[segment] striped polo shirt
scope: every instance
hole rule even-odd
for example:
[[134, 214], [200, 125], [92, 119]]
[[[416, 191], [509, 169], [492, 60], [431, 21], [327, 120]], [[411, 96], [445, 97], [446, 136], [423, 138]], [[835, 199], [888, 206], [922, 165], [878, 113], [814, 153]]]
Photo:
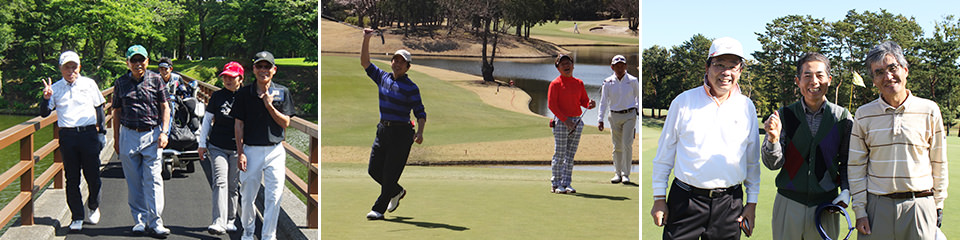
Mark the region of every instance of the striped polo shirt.
[[414, 115], [417, 119], [426, 118], [426, 112], [421, 100], [420, 92], [418, 86], [409, 79], [408, 75], [405, 75], [399, 79], [395, 79], [393, 73], [388, 73], [380, 69], [375, 64], [371, 64], [365, 70], [368, 76], [377, 84], [379, 92], [379, 106], [380, 120], [406, 122], [410, 122], [410, 112], [413, 111]]
[[943, 201], [947, 196], [948, 175], [945, 136], [945, 132], [940, 109], [935, 102], [912, 95], [908, 92], [908, 98], [898, 107], [892, 107], [880, 98], [857, 109], [850, 142], [848, 167], [850, 191], [852, 195], [852, 206], [858, 219], [867, 216], [866, 209], [867, 193], [882, 195], [903, 192], [917, 192], [933, 189], [935, 201], [939, 209], [943, 207]]

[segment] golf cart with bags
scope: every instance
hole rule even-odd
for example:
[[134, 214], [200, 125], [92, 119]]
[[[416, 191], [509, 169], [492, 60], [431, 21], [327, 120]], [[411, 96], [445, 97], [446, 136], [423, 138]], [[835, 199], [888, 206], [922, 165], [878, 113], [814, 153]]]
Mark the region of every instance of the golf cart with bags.
[[194, 162], [200, 159], [197, 151], [198, 147], [198, 139], [199, 131], [204, 110], [204, 104], [194, 97], [178, 98], [174, 101], [174, 115], [170, 120], [170, 130], [168, 136], [168, 143], [162, 152], [163, 167], [161, 175], [164, 180], [170, 179], [173, 175], [174, 171], [182, 171], [188, 173], [194, 172], [196, 168]]

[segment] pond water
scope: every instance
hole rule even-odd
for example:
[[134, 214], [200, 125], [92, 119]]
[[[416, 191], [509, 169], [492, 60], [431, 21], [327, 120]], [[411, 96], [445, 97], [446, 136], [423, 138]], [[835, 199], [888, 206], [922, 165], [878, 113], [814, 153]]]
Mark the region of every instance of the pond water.
[[[522, 89], [531, 96], [530, 110], [535, 113], [549, 117], [554, 117], [547, 107], [547, 90], [550, 82], [560, 74], [554, 65], [554, 58], [522, 59], [498, 58], [494, 63], [495, 70], [494, 75], [497, 79], [506, 81], [513, 80], [516, 86]], [[575, 61], [574, 76], [584, 81], [586, 91], [591, 99], [599, 100], [600, 88], [603, 79], [613, 74], [610, 64], [611, 58], [615, 55], [624, 55], [628, 60], [627, 72], [634, 76], [639, 76], [639, 47], [609, 47], [589, 46], [587, 47], [564, 47], [572, 51], [571, 55]], [[415, 57], [414, 63], [460, 72], [481, 76], [481, 60], [476, 58], [426, 57]], [[584, 123], [588, 125], [597, 125], [597, 108], [584, 112]], [[389, 60], [389, 56], [371, 56], [375, 58]]]

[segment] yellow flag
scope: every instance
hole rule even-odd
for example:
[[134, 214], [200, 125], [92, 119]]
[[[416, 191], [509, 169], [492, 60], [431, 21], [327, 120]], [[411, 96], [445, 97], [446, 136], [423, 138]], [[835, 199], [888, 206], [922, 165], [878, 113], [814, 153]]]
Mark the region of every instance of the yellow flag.
[[853, 71], [853, 84], [857, 85], [855, 86], [865, 87], [865, 85], [861, 76], [855, 71]]

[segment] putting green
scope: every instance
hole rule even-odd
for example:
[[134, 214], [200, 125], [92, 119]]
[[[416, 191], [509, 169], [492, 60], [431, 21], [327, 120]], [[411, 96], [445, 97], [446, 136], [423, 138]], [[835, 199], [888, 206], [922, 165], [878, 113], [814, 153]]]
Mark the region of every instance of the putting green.
[[[642, 129], [642, 140], [643, 144], [642, 151], [641, 171], [643, 175], [641, 189], [642, 204], [640, 217], [643, 239], [661, 239], [663, 229], [654, 225], [650, 213], [652, 205], [651, 178], [652, 161], [656, 154], [657, 144], [661, 129], [644, 125]], [[757, 208], [754, 235], [749, 239], [771, 239], [772, 235], [771, 230], [772, 209], [776, 191], [774, 179], [778, 171], [769, 170], [761, 165], [761, 177], [760, 194]], [[952, 195], [946, 199], [942, 229], [946, 236], [958, 236], [960, 230], [949, 227], [954, 223], [960, 223], [960, 218], [954, 216], [960, 212], [960, 197]], [[951, 135], [947, 140], [948, 160], [960, 160], [960, 138]], [[950, 172], [950, 179], [960, 179], [960, 171], [955, 170]], [[955, 184], [949, 186], [948, 193], [956, 193], [957, 188]], [[853, 219], [855, 215], [851, 208], [846, 208]], [[846, 235], [846, 229], [841, 233]], [[645, 122], [650, 120], [645, 117]], [[766, 138], [762, 134], [761, 139]]]
[[323, 163], [321, 167], [321, 238], [340, 239], [638, 239], [638, 192], [636, 186], [609, 183], [609, 174], [605, 172], [574, 172], [573, 184], [579, 193], [563, 195], [549, 193], [549, 171], [474, 167], [426, 167], [408, 166], [399, 182], [409, 191], [395, 212], [386, 214], [386, 221], [368, 221], [365, 217], [379, 193], [379, 186], [366, 174], [366, 164], [338, 163]]

